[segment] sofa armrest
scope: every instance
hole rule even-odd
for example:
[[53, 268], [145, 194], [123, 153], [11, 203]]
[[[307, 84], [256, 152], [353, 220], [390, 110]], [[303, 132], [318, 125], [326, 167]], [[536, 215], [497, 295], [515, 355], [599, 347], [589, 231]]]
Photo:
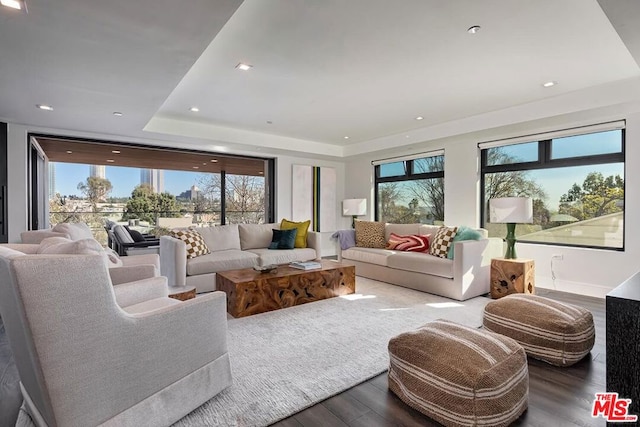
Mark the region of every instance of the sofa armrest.
[[167, 278], [160, 276], [119, 284], [113, 286], [116, 301], [120, 307], [125, 307], [136, 304], [156, 298], [167, 297], [168, 293]]
[[[468, 291], [473, 293], [475, 289], [483, 288], [489, 293], [489, 272], [491, 259], [502, 256], [502, 239], [498, 238], [486, 238], [488, 239], [462, 241], [454, 243], [454, 267], [454, 281], [458, 284], [462, 286], [463, 293]], [[474, 294], [479, 295], [480, 291]]]
[[55, 232], [50, 229], [44, 229], [42, 230], [29, 230], [21, 232], [21, 242], [24, 243], [34, 244], [38, 244], [46, 238], [51, 237], [61, 237], [70, 238], [69, 234], [60, 232]]
[[316, 250], [316, 259], [320, 259], [322, 257], [321, 250], [322, 246], [321, 237], [321, 233], [313, 231], [307, 231], [307, 247]]
[[160, 270], [160, 258], [158, 254], [141, 254], [139, 255], [122, 257], [120, 258], [122, 262], [125, 267], [133, 266], [146, 265], [153, 265], [157, 270], [159, 276]]
[[25, 243], [6, 243], [1, 246], [4, 247], [15, 250], [21, 252], [25, 254], [36, 254], [38, 249], [40, 245], [39, 244]]
[[109, 268], [109, 274], [113, 285], [118, 285], [124, 283], [145, 279], [151, 278], [159, 276], [159, 272], [154, 265], [146, 264], [147, 265], [126, 266]]
[[170, 236], [161, 236], [160, 241], [160, 267], [161, 275], [167, 277], [169, 286], [186, 286], [186, 269], [187, 255], [185, 242]]

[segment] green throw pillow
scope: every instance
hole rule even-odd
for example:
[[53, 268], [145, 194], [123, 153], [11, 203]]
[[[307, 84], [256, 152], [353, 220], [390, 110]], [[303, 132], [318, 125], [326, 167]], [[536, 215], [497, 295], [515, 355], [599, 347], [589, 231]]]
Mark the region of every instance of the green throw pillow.
[[269, 249], [293, 249], [294, 247], [298, 229], [294, 228], [295, 229], [283, 230], [273, 229], [272, 241], [269, 246]]
[[453, 247], [455, 242], [459, 241], [470, 240], [482, 240], [482, 233], [479, 231], [465, 226], [461, 226], [457, 228], [457, 232], [453, 239], [452, 243], [448, 250], [447, 257], [449, 259], [454, 259], [454, 252]]

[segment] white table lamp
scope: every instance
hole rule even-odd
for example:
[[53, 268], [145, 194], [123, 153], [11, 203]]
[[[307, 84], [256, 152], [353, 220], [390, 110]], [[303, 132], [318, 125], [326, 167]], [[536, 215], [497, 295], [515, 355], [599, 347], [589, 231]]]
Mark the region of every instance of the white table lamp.
[[357, 216], [366, 215], [367, 211], [366, 203], [366, 199], [346, 199], [342, 201], [343, 211], [343, 216], [352, 216], [352, 228], [355, 228], [355, 221]]
[[533, 217], [532, 199], [523, 197], [508, 197], [504, 198], [498, 198], [490, 199], [490, 223], [507, 223], [507, 235], [505, 239], [507, 243], [507, 248], [505, 256], [506, 259], [516, 259], [515, 242], [516, 242], [515, 233], [515, 229], [516, 223], [533, 223]]

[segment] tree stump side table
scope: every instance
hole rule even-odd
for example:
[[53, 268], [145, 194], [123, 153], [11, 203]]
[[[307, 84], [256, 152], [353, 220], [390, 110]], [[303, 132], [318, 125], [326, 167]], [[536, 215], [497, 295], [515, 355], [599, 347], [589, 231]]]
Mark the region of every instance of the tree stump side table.
[[535, 294], [535, 265], [533, 260], [529, 259], [514, 259], [496, 258], [491, 260], [490, 281], [491, 279], [490, 289], [491, 297], [495, 299], [514, 293]]

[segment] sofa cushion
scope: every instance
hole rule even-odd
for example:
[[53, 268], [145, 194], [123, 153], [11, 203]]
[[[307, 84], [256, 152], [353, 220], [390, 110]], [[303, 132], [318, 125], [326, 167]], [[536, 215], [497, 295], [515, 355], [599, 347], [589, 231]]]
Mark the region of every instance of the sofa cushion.
[[395, 224], [387, 223], [385, 226], [385, 239], [387, 242], [390, 238], [391, 233], [395, 233], [397, 235], [408, 235], [429, 234], [427, 233], [420, 233], [420, 224], [416, 223], [408, 224]]
[[269, 245], [268, 249], [284, 250], [289, 249], [293, 249], [296, 241], [297, 231], [298, 233], [297, 227], [292, 229], [280, 230], [273, 229], [272, 232], [273, 235], [271, 243]]
[[188, 259], [186, 269], [187, 275], [191, 276], [245, 268], [250, 268], [258, 264], [258, 256], [254, 253], [247, 251], [242, 251], [238, 249], [232, 249], [230, 250], [216, 251], [196, 258]]
[[118, 241], [122, 243], [127, 244], [135, 243], [135, 241], [127, 229], [122, 225], [115, 225], [113, 229], [113, 232], [116, 236]]
[[199, 232], [208, 248], [212, 252], [235, 249], [241, 250], [239, 229], [238, 224], [231, 224], [227, 225], [210, 227], [199, 227], [194, 229]]
[[449, 247], [453, 245], [453, 239], [455, 236], [458, 227], [451, 227], [441, 226], [432, 238], [430, 242], [430, 247], [429, 254], [443, 258], [446, 258], [448, 253]]
[[92, 238], [94, 237], [92, 231], [86, 223], [59, 223], [54, 226], [52, 231], [68, 234], [71, 240], [78, 240]]
[[386, 249], [401, 251], [416, 252], [428, 252], [429, 248], [429, 237], [420, 235], [398, 235], [395, 233], [391, 233], [387, 245]]
[[297, 229], [297, 234], [295, 242], [295, 248], [307, 248], [307, 237], [308, 229], [310, 224], [310, 220], [302, 222], [294, 222], [283, 219], [282, 220], [279, 228], [283, 230], [295, 228]]
[[270, 223], [268, 224], [238, 224], [240, 243], [241, 250], [260, 248], [268, 248], [272, 240], [272, 229], [280, 229], [280, 223]]
[[419, 228], [419, 230], [418, 234], [425, 235], [429, 235], [433, 236], [439, 230], [440, 226], [427, 224], [421, 224]]
[[210, 251], [199, 232], [192, 230], [172, 230], [170, 235], [175, 238], [183, 241], [186, 245], [186, 255], [187, 259], [195, 258], [210, 253]]
[[316, 259], [316, 251], [311, 248], [294, 248], [296, 249], [284, 250], [277, 250], [277, 251], [266, 249], [252, 249], [248, 251], [259, 256], [260, 261], [258, 262], [262, 265], [279, 264], [287, 264], [296, 261], [308, 261]]
[[453, 261], [451, 260], [430, 255], [426, 253], [408, 252], [397, 252], [388, 256], [386, 260], [388, 267], [408, 271], [423, 273], [446, 278], [453, 278]]
[[385, 223], [372, 221], [359, 221], [355, 221], [356, 247], [373, 248], [385, 248], [387, 240], [385, 237]]
[[352, 247], [342, 252], [342, 258], [362, 262], [375, 264], [383, 266], [387, 266], [387, 258], [395, 252], [391, 250], [370, 248]]

